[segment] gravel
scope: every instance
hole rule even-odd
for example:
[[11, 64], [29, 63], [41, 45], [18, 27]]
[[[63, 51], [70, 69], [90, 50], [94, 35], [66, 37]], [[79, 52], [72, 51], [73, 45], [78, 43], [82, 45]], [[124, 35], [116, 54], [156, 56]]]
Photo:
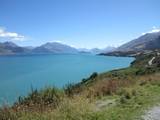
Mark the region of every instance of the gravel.
[[150, 110], [146, 112], [144, 116], [141, 118], [144, 120], [160, 120], [160, 106], [157, 106], [150, 109]]

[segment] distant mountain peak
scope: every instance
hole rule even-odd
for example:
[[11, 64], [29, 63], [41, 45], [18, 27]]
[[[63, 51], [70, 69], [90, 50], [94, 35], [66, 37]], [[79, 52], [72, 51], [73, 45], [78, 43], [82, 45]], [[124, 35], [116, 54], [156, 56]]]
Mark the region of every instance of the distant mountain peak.
[[90, 53], [94, 54], [98, 54], [106, 52], [110, 52], [116, 49], [115, 47], [107, 46], [109, 47], [101, 48], [95, 48], [89, 49], [83, 48], [79, 48], [79, 51], [82, 52]]
[[33, 52], [40, 53], [76, 53], [79, 51], [77, 49], [73, 47], [63, 43], [57, 42], [48, 42], [40, 46], [35, 48], [34, 50], [33, 48]]
[[7, 41], [3, 43], [5, 46], [16, 47], [18, 47], [15, 43], [8, 41]]
[[12, 42], [8, 41], [6, 42], [0, 43], [0, 55], [4, 55], [15, 54], [24, 54], [29, 52], [29, 50], [27, 48], [23, 47], [21, 47]]
[[160, 29], [159, 29], [155, 27], [152, 27], [154, 28], [150, 31], [143, 33], [141, 34], [143, 35], [152, 33], [156, 33], [160, 32]]

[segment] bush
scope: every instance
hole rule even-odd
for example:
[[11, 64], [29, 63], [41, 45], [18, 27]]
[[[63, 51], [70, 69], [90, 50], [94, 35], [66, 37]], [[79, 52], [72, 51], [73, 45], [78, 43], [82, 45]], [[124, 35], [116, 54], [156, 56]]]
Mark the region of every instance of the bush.
[[123, 104], [127, 103], [127, 100], [123, 95], [120, 99], [120, 103]]
[[4, 107], [0, 109], [0, 119], [3, 120], [17, 120], [18, 119], [18, 115], [11, 109], [8, 107]]
[[86, 82], [87, 82], [88, 79], [84, 79], [86, 78], [82, 79], [82, 84]]
[[126, 99], [131, 99], [132, 96], [130, 92], [128, 91], [126, 91], [126, 93], [124, 95]]
[[99, 73], [95, 72], [88, 78], [90, 79], [94, 79], [99, 75], [97, 74]]
[[136, 95], [136, 91], [135, 90], [121, 89], [118, 93], [118, 95], [122, 96], [126, 99], [131, 99], [132, 95], [136, 96], [134, 95]]
[[70, 97], [73, 97], [74, 93], [75, 94], [74, 90], [75, 92], [76, 86], [75, 84], [68, 83], [70, 84], [67, 84], [64, 88], [65, 94]]
[[42, 90], [38, 91], [37, 89], [33, 90], [33, 88], [31, 92], [27, 97], [19, 97], [18, 102], [17, 101], [14, 105], [14, 107], [21, 106], [22, 106], [22, 108], [26, 106], [26, 107], [37, 106], [44, 108], [43, 107], [43, 106], [47, 106], [50, 107], [48, 106], [56, 107], [59, 103], [61, 99], [62, 95], [63, 97], [63, 92], [54, 87], [49, 87], [47, 88], [46, 88]]

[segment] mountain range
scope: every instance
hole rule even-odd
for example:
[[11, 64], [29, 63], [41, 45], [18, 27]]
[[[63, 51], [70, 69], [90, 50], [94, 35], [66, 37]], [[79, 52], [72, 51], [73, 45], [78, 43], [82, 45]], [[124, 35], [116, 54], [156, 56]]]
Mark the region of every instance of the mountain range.
[[127, 43], [122, 45], [113, 51], [111, 52], [104, 52], [100, 54], [106, 55], [121, 56], [134, 56], [142, 52], [147, 52], [152, 51], [158, 49], [160, 49], [160, 32], [154, 32], [150, 33], [147, 33]]
[[31, 50], [27, 48], [23, 47], [21, 47], [17, 45], [12, 42], [3, 42], [5, 43], [0, 43], [0, 55], [5, 55], [16, 54], [14, 53], [18, 54], [29, 53]]
[[50, 42], [46, 43], [40, 46], [33, 49], [32, 52], [35, 53], [41, 53], [39, 54], [48, 53], [58, 53], [56, 54], [61, 53], [78, 53], [78, 50], [77, 49], [65, 44], [60, 43], [56, 42]]
[[4, 55], [21, 54], [70, 54], [85, 53], [98, 54], [105, 51], [106, 52], [111, 51], [116, 48], [112, 47], [108, 47], [104, 49], [100, 49], [96, 48], [90, 49], [80, 48], [78, 49], [62, 43], [56, 42], [48, 42], [37, 47], [28, 46], [24, 47], [19, 46], [12, 42], [3, 42], [5, 43], [0, 43], [0, 55]]
[[160, 49], [160, 32], [156, 32], [152, 33], [147, 33], [144, 35], [140, 36], [140, 37], [129, 42], [123, 45], [118, 48], [117, 47], [117, 51], [138, 51], [149, 50]]
[[0, 55], [4, 55], [19, 54], [50, 54], [54, 53], [54, 54], [58, 53], [56, 54], [61, 53], [77, 53], [78, 51], [78, 50], [68, 45], [63, 44], [56, 42], [49, 42], [37, 47], [28, 46], [26, 47], [21, 47], [12, 42], [3, 42], [5, 43], [0, 43]]
[[140, 53], [138, 52], [157, 50], [155, 49], [160, 49], [160, 32], [154, 32], [152, 33], [147, 33], [125, 44], [124, 44], [117, 48], [111, 47], [107, 47], [103, 49], [96, 48], [90, 49], [83, 48], [77, 49], [68, 45], [62, 43], [56, 42], [48, 42], [37, 47], [27, 46], [29, 47], [23, 47], [19, 46], [12, 42], [8, 42], [0, 43], [0, 55], [4, 55], [19, 54], [58, 54], [63, 53], [67, 54], [74, 53], [85, 53], [100, 54], [107, 55], [126, 56], [135, 56], [133, 55]]
[[115, 50], [117, 48], [110, 46], [108, 46], [108, 47], [100, 49], [101, 48], [94, 48], [90, 49], [82, 48], [78, 49], [80, 52], [85, 53], [98, 54], [105, 52], [111, 52]]

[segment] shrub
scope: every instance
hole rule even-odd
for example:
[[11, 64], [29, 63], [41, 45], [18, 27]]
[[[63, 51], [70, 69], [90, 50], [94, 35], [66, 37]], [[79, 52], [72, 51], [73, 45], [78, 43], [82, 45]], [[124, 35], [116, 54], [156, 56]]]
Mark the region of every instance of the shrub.
[[128, 91], [126, 91], [126, 93], [124, 95], [126, 99], [131, 99], [132, 96], [130, 92]]
[[67, 84], [64, 88], [65, 94], [70, 97], [71, 97], [75, 94], [74, 90], [75, 92], [76, 86], [75, 84], [68, 83], [70, 84]]
[[145, 80], [141, 80], [143, 81], [140, 81], [139, 85], [142, 86], [147, 84], [147, 81]]
[[132, 91], [132, 95], [135, 96], [137, 96], [137, 91], [133, 89]]
[[18, 102], [15, 103], [13, 107], [15, 107], [13, 108], [20, 107], [20, 105], [23, 110], [26, 106], [26, 109], [30, 107], [34, 106], [35, 109], [37, 105], [37, 109], [42, 110], [42, 109], [45, 105], [46, 109], [48, 105], [48, 107], [56, 107], [59, 103], [61, 99], [62, 96], [63, 98], [63, 92], [54, 87], [49, 87], [42, 90], [39, 90], [39, 91], [35, 89], [36, 90], [32, 90], [30, 94], [26, 97], [19, 97]]
[[123, 104], [127, 103], [127, 100], [123, 95], [120, 99], [120, 103]]
[[95, 72], [88, 78], [90, 79], [94, 79], [99, 75], [97, 74], [99, 73]]
[[82, 80], [82, 84], [86, 82], [87, 82], [88, 79], [83, 78]]
[[0, 119], [3, 120], [17, 120], [18, 119], [18, 115], [11, 109], [8, 107], [4, 107], [0, 109]]

